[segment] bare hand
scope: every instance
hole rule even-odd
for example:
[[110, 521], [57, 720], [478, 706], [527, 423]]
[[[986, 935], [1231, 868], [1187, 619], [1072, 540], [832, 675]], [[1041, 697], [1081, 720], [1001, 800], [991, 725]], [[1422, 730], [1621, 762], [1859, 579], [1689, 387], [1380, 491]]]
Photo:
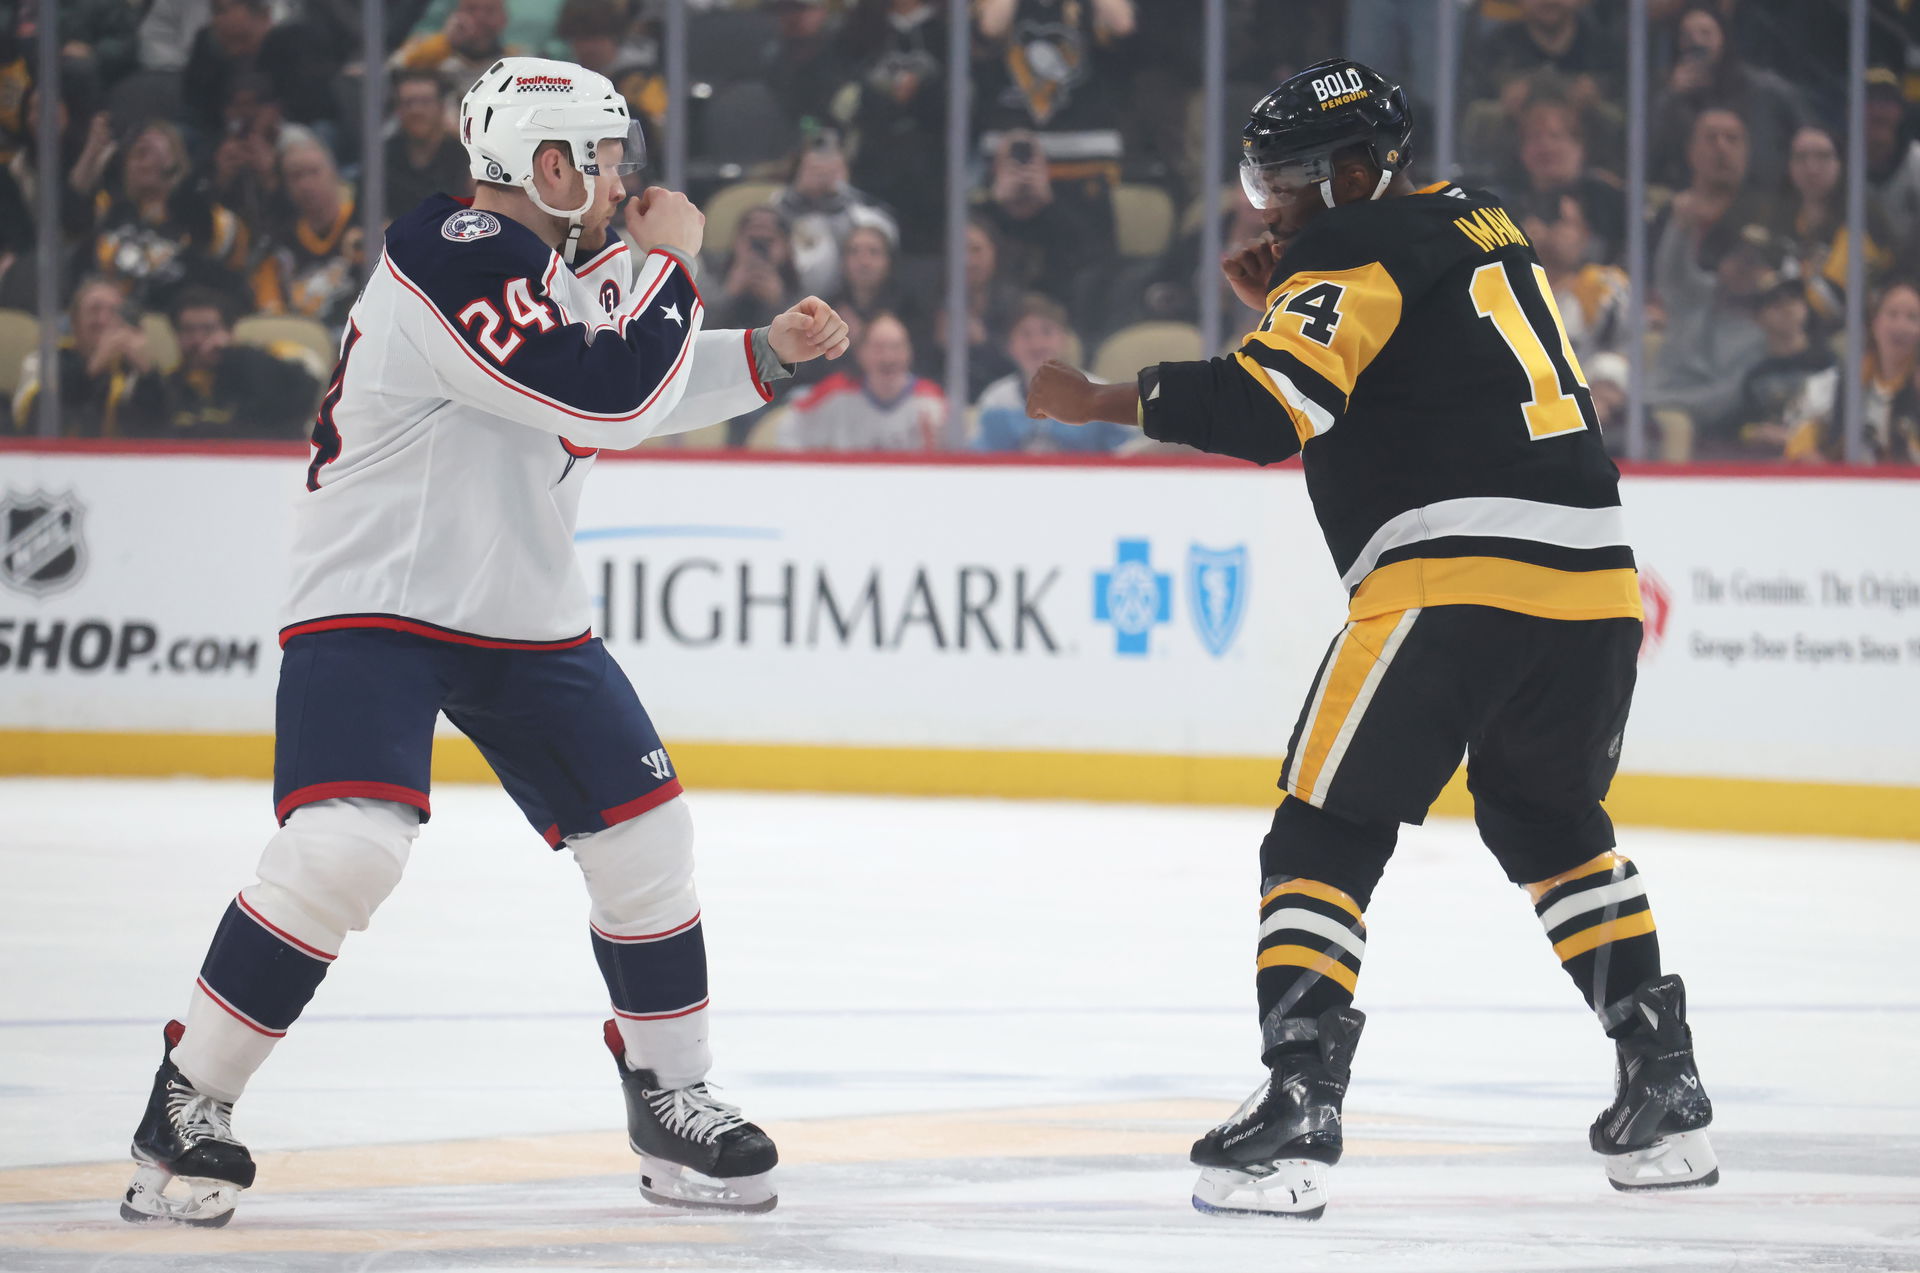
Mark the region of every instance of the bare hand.
[[623, 206], [625, 225], [637, 251], [643, 254], [658, 248], [675, 249], [690, 259], [699, 255], [704, 239], [704, 215], [684, 194], [659, 187], [650, 187], [638, 196], [628, 199]]
[[90, 121], [84, 147], [84, 153], [111, 154], [114, 144], [110, 115], [105, 110], [95, 114]]
[[789, 366], [822, 356], [834, 361], [845, 354], [849, 346], [848, 323], [821, 299], [809, 296], [775, 318], [769, 328], [769, 342], [776, 356]]
[[1278, 260], [1279, 250], [1270, 237], [1263, 235], [1227, 253], [1220, 262], [1223, 275], [1241, 302], [1253, 310], [1264, 312], [1272, 276]]
[[1706, 87], [1710, 81], [1708, 66], [1704, 59], [1694, 58], [1681, 58], [1674, 66], [1670, 81], [1670, 90], [1676, 94], [1686, 94], [1698, 91]]
[[1096, 386], [1080, 371], [1058, 360], [1049, 360], [1037, 369], [1029, 386], [1026, 406], [1028, 418], [1041, 419], [1049, 418], [1071, 425], [1083, 425], [1095, 419]]
[[120, 343], [122, 356], [137, 372], [144, 373], [152, 369], [153, 361], [146, 332], [142, 327], [129, 325], [125, 330]]

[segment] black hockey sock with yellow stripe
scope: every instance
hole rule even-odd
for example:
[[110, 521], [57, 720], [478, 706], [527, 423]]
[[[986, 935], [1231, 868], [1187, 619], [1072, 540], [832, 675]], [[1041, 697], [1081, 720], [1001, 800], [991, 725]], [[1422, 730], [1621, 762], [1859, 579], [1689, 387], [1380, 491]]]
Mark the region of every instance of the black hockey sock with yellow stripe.
[[1618, 1035], [1631, 1025], [1631, 994], [1636, 988], [1660, 976], [1660, 960], [1655, 926], [1643, 882], [1631, 861], [1609, 851], [1553, 878], [1526, 886], [1556, 954], [1610, 1035]]
[[1301, 1023], [1312, 1023], [1330, 1008], [1351, 1006], [1365, 944], [1365, 926], [1360, 905], [1346, 892], [1320, 881], [1283, 875], [1268, 877], [1263, 883], [1256, 980], [1262, 1031], [1263, 1062], [1269, 1063], [1290, 1048], [1313, 1046], [1314, 1034], [1302, 1032]]

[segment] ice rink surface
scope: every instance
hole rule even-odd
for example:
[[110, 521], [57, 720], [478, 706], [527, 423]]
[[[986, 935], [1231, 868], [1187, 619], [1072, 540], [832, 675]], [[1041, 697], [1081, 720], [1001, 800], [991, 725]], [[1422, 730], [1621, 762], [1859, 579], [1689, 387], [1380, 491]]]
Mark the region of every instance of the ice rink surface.
[[1370, 1015], [1348, 1104], [1349, 1146], [1322, 1223], [1208, 1219], [1189, 1210], [1186, 1145], [1239, 1101], [1258, 1079], [1251, 983], [1260, 811], [695, 793], [720, 1085], [781, 1142], [781, 1205], [771, 1216], [715, 1219], [650, 1208], [638, 1195], [586, 932], [584, 895], [569, 857], [548, 852], [496, 789], [442, 787], [406, 878], [367, 934], [354, 935], [309, 1010], [236, 1111], [262, 1169], [231, 1227], [214, 1233], [124, 1226], [114, 1207], [167, 1015], [180, 1013], [208, 936], [272, 826], [263, 783], [0, 780], [0, 1270], [718, 1269], [1238, 1273], [1242, 1270], [1920, 1270], [1920, 845], [1627, 832], [1622, 844], [1647, 875], [1668, 967], [1686, 976], [1725, 1182], [1711, 1191], [1627, 1199], [1608, 1190], [1584, 1130], [1610, 1093], [1611, 1055], [1530, 914], [1463, 823], [1410, 830], [1373, 906], [1359, 1003]]

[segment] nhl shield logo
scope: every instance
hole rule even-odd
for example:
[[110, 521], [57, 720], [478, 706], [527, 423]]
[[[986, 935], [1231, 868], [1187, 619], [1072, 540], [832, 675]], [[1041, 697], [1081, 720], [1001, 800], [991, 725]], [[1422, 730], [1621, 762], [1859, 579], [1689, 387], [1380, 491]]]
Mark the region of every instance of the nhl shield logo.
[[58, 497], [37, 491], [27, 496], [9, 490], [0, 502], [0, 581], [18, 591], [36, 596], [50, 595], [73, 585], [81, 575], [85, 560], [82, 532], [83, 506], [69, 493]]
[[1196, 630], [1206, 648], [1217, 659], [1233, 644], [1245, 615], [1248, 590], [1248, 553], [1244, 545], [1225, 550], [1214, 550], [1195, 544], [1190, 547], [1187, 564], [1188, 606]]

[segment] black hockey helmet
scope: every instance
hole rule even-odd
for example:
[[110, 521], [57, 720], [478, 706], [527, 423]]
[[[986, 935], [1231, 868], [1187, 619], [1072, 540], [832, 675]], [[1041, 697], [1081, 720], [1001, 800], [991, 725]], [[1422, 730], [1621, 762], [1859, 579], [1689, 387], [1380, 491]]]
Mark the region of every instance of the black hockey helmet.
[[1383, 175], [1372, 197], [1381, 195], [1394, 174], [1405, 168], [1411, 158], [1412, 113], [1404, 91], [1371, 68], [1351, 60], [1337, 58], [1314, 64], [1290, 78], [1255, 105], [1243, 132], [1241, 178], [1248, 197], [1256, 208], [1270, 208], [1277, 193], [1298, 191], [1308, 185], [1320, 185], [1323, 200], [1331, 207], [1332, 156], [1350, 146], [1365, 146]]

